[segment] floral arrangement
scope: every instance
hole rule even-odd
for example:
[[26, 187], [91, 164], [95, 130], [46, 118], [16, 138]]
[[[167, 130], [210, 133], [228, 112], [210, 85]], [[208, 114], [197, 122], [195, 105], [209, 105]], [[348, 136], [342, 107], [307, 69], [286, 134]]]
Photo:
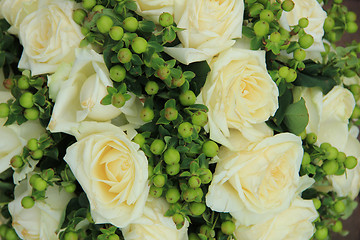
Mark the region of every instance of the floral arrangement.
[[357, 139], [360, 113], [360, 64], [357, 55], [360, 51], [360, 45], [355, 41], [344, 47], [335, 46], [345, 32], [357, 32], [356, 14], [342, 5], [342, 0], [334, 0], [330, 6], [326, 0], [130, 0], [0, 0], [0, 65], [1, 69], [0, 110], [0, 239], [18, 239], [65, 240], [88, 239], [108, 240], [155, 239], [203, 240], [258, 239], [329, 239], [333, 233], [347, 235], [341, 221], [349, 217], [357, 205], [356, 199], [360, 188], [360, 144]]

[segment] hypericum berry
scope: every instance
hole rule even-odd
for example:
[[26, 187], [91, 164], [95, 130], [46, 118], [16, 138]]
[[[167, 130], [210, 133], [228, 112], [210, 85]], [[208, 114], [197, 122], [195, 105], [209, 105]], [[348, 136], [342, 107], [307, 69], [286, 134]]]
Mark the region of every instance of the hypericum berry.
[[279, 43], [281, 40], [281, 34], [278, 32], [273, 32], [270, 36], [270, 41], [274, 43]]
[[279, 76], [282, 78], [286, 78], [289, 72], [289, 68], [286, 66], [282, 66], [279, 70]]
[[360, 85], [356, 84], [352, 84], [351, 86], [350, 84], [350, 91], [355, 95], [359, 95], [360, 93]]
[[321, 202], [318, 198], [314, 198], [312, 199], [315, 209], [318, 210], [321, 206]]
[[85, 27], [81, 27], [81, 32], [85, 37], [90, 31], [91, 30]]
[[262, 10], [264, 9], [264, 5], [263, 5], [260, 3], [255, 3], [250, 7], [249, 12], [249, 16], [253, 17], [259, 15]]
[[306, 142], [309, 144], [314, 144], [317, 140], [317, 135], [314, 133], [309, 133], [308, 135], [307, 133]]
[[206, 226], [205, 224], [201, 226], [199, 230], [200, 233], [209, 237], [213, 237], [215, 236], [215, 232], [212, 228], [211, 226], [207, 225]]
[[14, 85], [15, 87], [15, 83], [14, 79], [10, 78], [8, 78], [3, 81], [3, 85], [5, 88], [10, 90]]
[[92, 12], [101, 12], [105, 7], [102, 5], [97, 5], [92, 8]]
[[134, 137], [133, 141], [139, 145], [141, 148], [145, 143], [146, 141], [144, 136], [143, 135], [139, 133], [140, 134], [138, 134]]
[[28, 209], [33, 207], [35, 203], [34, 199], [31, 196], [28, 196], [24, 197], [21, 201], [21, 205], [24, 207], [22, 208]]
[[163, 80], [169, 77], [170, 75], [170, 69], [166, 66], [160, 66], [156, 73], [158, 77], [162, 80]]
[[148, 95], [153, 95], [157, 94], [159, 89], [159, 85], [154, 81], [148, 81], [145, 86], [145, 90]]
[[156, 187], [160, 188], [164, 186], [166, 182], [166, 179], [164, 175], [156, 175], [153, 179], [153, 183]]
[[41, 178], [39, 174], [33, 174], [30, 178], [29, 182], [32, 187], [34, 186], [35, 182], [38, 178]]
[[145, 52], [147, 48], [147, 44], [148, 44], [146, 40], [144, 38], [140, 37], [137, 37], [132, 40], [131, 46], [134, 52], [138, 54]]
[[337, 171], [339, 167], [337, 162], [334, 160], [328, 160], [323, 163], [322, 168], [327, 175], [334, 175]]
[[269, 26], [268, 22], [261, 20], [260, 20], [254, 24], [254, 32], [256, 35], [257, 36], [262, 37], [268, 34], [269, 30]]
[[183, 215], [179, 213], [175, 213], [172, 217], [173, 220], [176, 225], [180, 224], [184, 224], [183, 223], [185, 219]]
[[199, 187], [195, 188], [194, 188], [196, 192], [196, 196], [201, 199], [202, 199], [203, 195], [204, 195], [203, 190]]
[[75, 232], [69, 231], [71, 232], [67, 232], [64, 236], [64, 240], [78, 240], [78, 234]]
[[309, 22], [309, 20], [307, 18], [303, 17], [304, 18], [300, 18], [298, 24], [301, 28], [306, 28], [308, 26]]
[[178, 163], [170, 165], [166, 165], [166, 173], [171, 176], [173, 176], [179, 173], [180, 171], [180, 164]]
[[24, 76], [22, 76], [18, 79], [17, 84], [18, 88], [24, 90], [28, 89], [30, 86], [28, 77]]
[[150, 188], [149, 193], [152, 197], [157, 198], [161, 197], [161, 196], [163, 192], [163, 188], [156, 187], [155, 185], [151, 185]]
[[31, 92], [26, 92], [22, 94], [19, 100], [20, 105], [25, 108], [29, 108], [33, 107], [34, 104], [33, 95]]
[[189, 106], [195, 104], [196, 100], [196, 97], [194, 92], [190, 90], [188, 90], [184, 92], [179, 95], [179, 98], [181, 105], [185, 106]]
[[311, 160], [309, 153], [305, 152], [304, 152], [302, 160], [302, 165], [305, 166], [309, 164], [310, 164]]
[[38, 140], [36, 138], [33, 138], [29, 139], [26, 146], [27, 146], [27, 147], [30, 151], [34, 151], [38, 149], [39, 145], [38, 147]]
[[206, 172], [204, 174], [200, 175], [200, 177], [202, 184], [207, 184], [211, 182], [212, 178], [212, 172], [208, 169], [202, 169]]
[[134, 17], [128, 17], [124, 19], [123, 24], [124, 29], [130, 32], [135, 32], [137, 29], [139, 24], [137, 19]]
[[235, 230], [235, 225], [233, 221], [226, 221], [222, 223], [221, 226], [221, 230], [224, 234], [229, 235], [231, 235]]
[[339, 213], [343, 213], [344, 212], [346, 207], [343, 201], [340, 200], [336, 202], [335, 203], [333, 207], [334, 208], [335, 212]]
[[83, 0], [82, 6], [84, 6], [82, 7], [88, 10], [92, 9], [96, 4], [96, 0]]
[[15, 230], [13, 228], [9, 228], [6, 232], [5, 237], [6, 240], [17, 240], [19, 239], [18, 235], [17, 235]]
[[336, 159], [336, 161], [340, 163], [344, 163], [346, 159], [346, 154], [343, 152], [338, 152]]
[[327, 148], [325, 152], [325, 157], [329, 160], [335, 160], [337, 158], [338, 152], [337, 148], [330, 146], [332, 147]]
[[0, 237], [5, 237], [6, 233], [8, 229], [8, 226], [5, 224], [1, 224], [0, 227]]
[[273, 21], [274, 19], [274, 14], [271, 10], [267, 9], [265, 9], [261, 11], [260, 15], [260, 19], [269, 23]]
[[198, 126], [203, 127], [207, 124], [208, 120], [208, 118], [207, 114], [203, 111], [198, 111], [194, 113], [191, 118], [193, 124]]
[[299, 42], [300, 47], [303, 47], [301, 48], [306, 49], [310, 47], [314, 43], [314, 39], [310, 34], [306, 34], [300, 37], [298, 42]]
[[325, 142], [321, 144], [320, 147], [321, 149], [325, 150], [331, 147], [331, 144], [326, 142]]
[[6, 103], [0, 103], [0, 118], [5, 118], [9, 116], [10, 112], [10, 108], [8, 104]]
[[169, 13], [167, 12], [163, 12], [159, 17], [159, 24], [163, 27], [167, 27], [173, 24], [173, 16]]
[[150, 146], [150, 150], [153, 154], [158, 155], [160, 155], [163, 151], [165, 147], [165, 142], [163, 140], [159, 139], [155, 139], [151, 144]]
[[299, 137], [300, 135], [302, 141], [303, 140], [306, 138], [307, 134], [306, 135], [306, 130], [305, 130], [298, 135]]
[[303, 49], [299, 48], [300, 49], [296, 49], [293, 54], [295, 60], [298, 61], [302, 61], [304, 60], [306, 56], [306, 52]]
[[154, 111], [151, 109], [147, 107], [146, 107], [142, 109], [140, 113], [140, 118], [145, 122], [149, 122], [153, 120], [154, 116]]
[[317, 229], [314, 235], [315, 236], [317, 240], [323, 240], [327, 238], [328, 234], [328, 229], [325, 227], [321, 227]]
[[189, 205], [189, 209], [192, 214], [196, 216], [200, 216], [201, 214], [205, 212], [206, 208], [206, 205], [203, 203], [194, 202]]
[[340, 4], [344, 1], [342, 0], [335, 0], [332, 2], [339, 4]]
[[342, 222], [339, 220], [338, 219], [332, 227], [331, 226], [332, 231], [337, 233], [342, 231], [343, 227]]
[[85, 11], [82, 9], [76, 9], [73, 14], [73, 19], [76, 23], [80, 25], [82, 24], [84, 20], [87, 15]]
[[110, 73], [109, 75], [112, 80], [116, 82], [120, 82], [124, 80], [126, 76], [126, 70], [123, 66], [119, 65], [115, 65], [111, 67], [109, 73]]
[[166, 193], [165, 197], [168, 203], [175, 203], [179, 200], [181, 195], [180, 194], [179, 190], [176, 188], [169, 188]]
[[286, 82], [290, 83], [296, 80], [297, 76], [297, 72], [293, 69], [292, 68], [290, 69], [289, 70], [287, 77], [285, 78]]
[[31, 153], [31, 157], [35, 160], [40, 160], [43, 156], [43, 151], [40, 149], [38, 149], [32, 152]]
[[356, 167], [357, 163], [357, 159], [353, 156], [350, 156], [346, 157], [346, 158], [344, 163], [346, 168], [348, 169], [352, 169]]
[[110, 37], [115, 41], [119, 41], [123, 38], [124, 32], [123, 28], [119, 26], [114, 26], [110, 29], [109, 33]]
[[282, 2], [281, 7], [284, 11], [288, 12], [292, 10], [293, 9], [295, 4], [294, 3], [292, 0], [286, 0]]
[[124, 64], [130, 62], [132, 58], [132, 54], [130, 50], [127, 48], [123, 48], [121, 49], [120, 49], [117, 55], [118, 60], [122, 63]]
[[191, 188], [186, 189], [183, 193], [183, 199], [187, 202], [193, 202], [195, 199], [197, 195], [195, 189]]
[[191, 176], [188, 181], [188, 184], [190, 188], [199, 188], [201, 184], [201, 179], [197, 176]]
[[124, 106], [126, 102], [126, 100], [123, 94], [119, 92], [112, 95], [111, 102], [112, 105], [117, 108], [120, 108]]
[[120, 240], [120, 237], [116, 234], [112, 234], [110, 235], [109, 235], [107, 239], [110, 240]]
[[218, 154], [219, 150], [219, 148], [217, 144], [213, 141], [209, 140], [210, 141], [205, 142], [202, 147], [202, 152], [208, 157], [214, 157]]
[[200, 240], [200, 236], [199, 238], [197, 234], [192, 232], [192, 234], [191, 232], [188, 236], [188, 240]]
[[37, 177], [34, 181], [33, 188], [38, 191], [44, 191], [47, 187], [47, 182], [45, 180], [40, 177], [38, 179]]
[[353, 114], [352, 112], [351, 118], [355, 119], [359, 119], [360, 117], [360, 107], [356, 105], [355, 106], [353, 110]]
[[69, 193], [73, 193], [76, 189], [76, 184], [75, 183], [71, 183], [69, 184], [64, 187], [65, 191]]
[[166, 164], [171, 165], [179, 163], [180, 159], [180, 155], [179, 151], [173, 148], [168, 148], [164, 153], [164, 160]]
[[24, 164], [23, 158], [21, 156], [17, 155], [13, 157], [12, 157], [10, 161], [11, 166], [15, 168], [21, 168]]
[[187, 138], [191, 136], [192, 136], [193, 132], [193, 125], [191, 123], [187, 122], [184, 122], [179, 125], [178, 130], [179, 135], [183, 138]]
[[172, 78], [172, 85], [176, 87], [180, 87], [185, 83], [185, 79], [186, 80], [184, 76], [183, 75], [179, 78]]
[[167, 120], [170, 121], [176, 120], [178, 116], [178, 112], [175, 108], [169, 107], [165, 109], [165, 111], [164, 115]]
[[333, 18], [329, 16], [325, 19], [323, 28], [325, 32], [329, 32], [334, 28], [335, 24], [335, 22]]
[[349, 33], [356, 33], [358, 29], [358, 25], [354, 22], [348, 22], [347, 24], [346, 22], [345, 30]]
[[97, 29], [98, 27], [99, 32], [104, 33], [102, 34], [108, 33], [114, 24], [114, 23], [111, 17], [107, 16], [108, 15], [104, 15], [97, 19], [96, 23]]
[[346, 14], [346, 21], [349, 22], [355, 22], [357, 18], [357, 17], [356, 13], [352, 11], [348, 11]]
[[24, 117], [29, 120], [34, 120], [38, 119], [40, 114], [39, 110], [35, 107], [31, 107], [33, 108], [28, 108], [24, 110]]

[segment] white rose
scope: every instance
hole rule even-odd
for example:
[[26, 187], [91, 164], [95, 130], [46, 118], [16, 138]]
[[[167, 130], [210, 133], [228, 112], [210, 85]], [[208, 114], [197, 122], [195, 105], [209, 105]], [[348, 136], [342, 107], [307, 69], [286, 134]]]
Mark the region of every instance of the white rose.
[[[82, 49], [76, 49], [76, 60], [67, 77], [63, 72], [65, 66], [60, 66], [59, 71], [61, 76], [55, 74], [49, 77], [49, 86], [51, 94], [56, 96], [55, 103], [48, 129], [53, 132], [65, 132], [74, 134], [80, 122], [87, 121], [108, 121], [116, 117], [121, 114], [121, 110], [111, 105], [103, 105], [99, 102], [107, 95], [106, 87], [113, 85], [109, 77], [109, 73], [103, 60], [103, 56], [92, 50]], [[131, 100], [122, 107], [122, 109], [131, 108]]]
[[8, 208], [13, 220], [12, 225], [20, 238], [28, 240], [58, 240], [57, 231], [61, 226], [62, 220], [65, 214], [65, 210], [68, 203], [73, 196], [73, 194], [67, 193], [64, 189], [60, 189], [57, 185], [49, 186], [46, 192], [46, 198], [43, 200], [37, 200], [32, 208], [28, 209], [23, 208], [21, 204], [23, 197], [31, 195], [32, 189], [28, 181], [30, 177], [29, 175], [27, 180], [22, 181], [19, 185], [15, 187], [15, 199], [9, 203]]
[[300, 18], [308, 18], [309, 22], [308, 26], [304, 29], [306, 33], [311, 35], [314, 39], [314, 44], [309, 48], [305, 51], [314, 52], [321, 52], [325, 50], [323, 45], [322, 38], [324, 34], [323, 26], [327, 15], [317, 0], [293, 0], [295, 5], [292, 11], [288, 12], [284, 11], [280, 19], [280, 25], [289, 31], [289, 26], [297, 25]]
[[312, 223], [318, 216], [318, 213], [315, 208], [311, 200], [304, 200], [300, 198], [296, 198], [293, 202], [290, 207], [277, 215], [273, 218], [263, 223], [252, 225], [248, 227], [244, 226], [240, 226], [235, 230], [234, 234], [237, 239], [246, 240], [253, 240], [258, 239], [265, 240], [299, 240], [310, 239], [314, 233], [315, 229]]
[[138, 145], [132, 142], [126, 134], [119, 128], [109, 123], [85, 122], [80, 125], [78, 141], [69, 147], [64, 158], [69, 165], [76, 178], [82, 187], [90, 202], [91, 214], [96, 223], [110, 223], [121, 228], [126, 226], [131, 223], [142, 215], [149, 189], [148, 182], [148, 163], [145, 154], [140, 150]]
[[265, 139], [246, 150], [235, 152], [222, 148], [218, 154], [219, 158], [208, 194], [206, 196], [206, 203], [212, 210], [220, 212], [229, 212], [236, 219], [238, 224], [245, 225], [249, 225], [261, 222], [271, 218], [280, 212], [288, 208], [295, 197], [302, 191], [307, 188], [313, 183], [313, 179], [306, 177], [300, 177], [299, 172], [303, 154], [302, 142], [299, 137], [289, 133], [282, 133]]
[[162, 240], [166, 239], [177, 240], [188, 240], [187, 229], [189, 224], [187, 220], [185, 224], [181, 229], [177, 230], [176, 226], [171, 217], [164, 216], [165, 212], [169, 209], [169, 205], [164, 199], [160, 198], [158, 199], [150, 198], [147, 202], [142, 217], [126, 227], [122, 229], [122, 234], [126, 240], [136, 240], [140, 239], [149, 240]]
[[137, 8], [136, 12], [143, 17], [156, 23], [158, 23], [159, 17], [163, 12], [167, 12], [171, 14], [173, 14], [174, 8], [174, 0], [135, 0], [136, 5], [137, 3]]
[[181, 42], [179, 46], [172, 48], [165, 48], [167, 53], [179, 61], [186, 64], [193, 62], [205, 60], [210, 60], [213, 56], [235, 44], [235, 38], [240, 38], [242, 35], [242, 26], [244, 10], [244, 4], [243, 0], [225, 0], [221, 1], [205, 0], [174, 0], [174, 20], [179, 28], [183, 28], [183, 31], [178, 32], [178, 36]]
[[209, 122], [210, 138], [232, 149], [230, 129], [239, 131], [247, 139], [253, 142], [258, 141], [265, 137], [272, 135], [272, 131], [266, 126], [265, 121], [276, 112], [278, 105], [278, 89], [275, 83], [268, 74], [265, 63], [265, 51], [255, 51], [232, 48], [223, 52], [211, 62], [211, 70], [202, 91], [202, 99], [205, 105], [209, 108], [208, 116]]
[[80, 26], [75, 23], [72, 18], [75, 3], [73, 1], [61, 0], [54, 0], [49, 3], [42, 4], [37, 11], [33, 12], [25, 17], [20, 25], [19, 37], [24, 49], [18, 67], [31, 70], [33, 75], [55, 72], [59, 64], [63, 62], [72, 63], [75, 57], [74, 48], [78, 47], [83, 37], [80, 30]]

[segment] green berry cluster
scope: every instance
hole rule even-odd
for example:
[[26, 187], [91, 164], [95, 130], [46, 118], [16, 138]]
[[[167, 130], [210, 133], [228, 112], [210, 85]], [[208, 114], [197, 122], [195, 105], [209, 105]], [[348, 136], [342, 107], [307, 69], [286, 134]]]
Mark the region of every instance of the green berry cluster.
[[0, 235], [1, 239], [12, 240], [18, 240], [20, 239], [17, 234], [15, 230], [10, 226], [6, 224], [2, 224], [1, 226], [0, 224]]

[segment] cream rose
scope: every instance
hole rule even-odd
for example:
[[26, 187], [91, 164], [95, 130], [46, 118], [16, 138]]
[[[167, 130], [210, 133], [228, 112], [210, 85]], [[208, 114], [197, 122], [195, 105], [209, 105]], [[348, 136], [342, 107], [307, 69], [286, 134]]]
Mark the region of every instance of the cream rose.
[[32, 71], [32, 75], [35, 75], [55, 72], [59, 64], [63, 62], [73, 62], [75, 56], [74, 52], [74, 48], [78, 47], [83, 37], [80, 30], [80, 26], [75, 23], [72, 18], [75, 2], [64, 0], [54, 0], [50, 2], [42, 4], [39, 9], [25, 17], [20, 25], [19, 37], [24, 49], [19, 64], [18, 68], [29, 69]]
[[9, 203], [8, 208], [13, 220], [12, 225], [21, 239], [32, 240], [58, 240], [57, 231], [61, 226], [62, 220], [65, 214], [65, 210], [68, 203], [73, 196], [73, 194], [67, 193], [64, 189], [60, 189], [57, 185], [49, 186], [46, 192], [46, 198], [43, 200], [37, 200], [32, 208], [28, 209], [24, 209], [21, 204], [23, 197], [31, 195], [32, 189], [28, 181], [29, 177], [28, 175], [28, 179], [21, 182], [15, 189], [15, 199]]
[[248, 227], [244, 226], [241, 226], [237, 228], [234, 234], [237, 239], [246, 240], [262, 239], [263, 240], [286, 240], [290, 239], [295, 240], [299, 240], [310, 239], [314, 233], [315, 229], [312, 223], [318, 216], [318, 214], [311, 200], [304, 200], [300, 198], [296, 198], [293, 202], [290, 207], [277, 215], [273, 218], [263, 223], [252, 225]]
[[258, 141], [265, 137], [272, 135], [272, 131], [266, 126], [265, 121], [275, 113], [278, 107], [278, 88], [267, 72], [265, 62], [265, 51], [255, 51], [232, 48], [223, 52], [211, 62], [211, 70], [202, 91], [202, 102], [209, 108], [208, 117], [208, 122], [210, 133], [210, 138], [230, 148], [234, 148], [232, 145], [230, 130], [238, 130], [247, 139], [253, 142]]
[[174, 10], [174, 0], [134, 0], [137, 5], [137, 13], [146, 19], [150, 20], [156, 23], [158, 23], [159, 17], [163, 12], [167, 12], [171, 14], [173, 14]]
[[303, 154], [302, 142], [300, 138], [290, 133], [283, 133], [269, 137], [250, 147], [246, 150], [235, 152], [222, 148], [218, 154], [219, 160], [216, 167], [212, 182], [209, 188], [209, 192], [206, 196], [206, 203], [212, 210], [220, 212], [229, 212], [236, 219], [238, 224], [246, 226], [262, 222], [273, 217], [280, 212], [288, 208], [297, 195], [312, 184], [314, 181], [306, 176], [300, 178], [299, 171]]
[[96, 223], [110, 223], [120, 228], [125, 227], [136, 220], [142, 215], [149, 189], [148, 182], [148, 163], [145, 154], [140, 150], [138, 145], [132, 142], [126, 134], [119, 128], [109, 123], [85, 122], [80, 125], [78, 132], [77, 142], [68, 148], [64, 159], [69, 165], [76, 178], [82, 187], [90, 202], [91, 214]]
[[[59, 68], [60, 76], [56, 73], [49, 77], [48, 83], [50, 91], [55, 99], [55, 103], [48, 129], [53, 132], [65, 132], [74, 134], [80, 122], [87, 121], [108, 121], [116, 117], [121, 114], [121, 110], [111, 105], [102, 105], [100, 102], [107, 94], [106, 86], [112, 86], [112, 82], [109, 77], [109, 73], [103, 60], [103, 56], [92, 50], [82, 49], [76, 49], [76, 60], [69, 74], [63, 74], [64, 66], [69, 70], [66, 65]], [[129, 109], [133, 101], [128, 101], [122, 109]]]
[[242, 26], [244, 10], [244, 4], [243, 0], [224, 0], [220, 1], [208, 0], [174, 0], [174, 19], [178, 27], [185, 30], [178, 32], [178, 36], [181, 42], [179, 46], [172, 48], [165, 48], [167, 53], [179, 61], [185, 64], [198, 61], [206, 60], [210, 60], [213, 56], [235, 44], [235, 38], [240, 38], [242, 35]]
[[137, 220], [133, 223], [122, 229], [122, 234], [126, 240], [136, 240], [140, 239], [147, 240], [161, 240], [165, 239], [178, 240], [188, 240], [187, 229], [189, 224], [187, 220], [185, 224], [179, 231], [177, 228], [171, 217], [165, 217], [164, 214], [169, 209], [169, 205], [164, 199], [160, 198], [158, 199], [150, 198], [147, 202], [142, 217]]

